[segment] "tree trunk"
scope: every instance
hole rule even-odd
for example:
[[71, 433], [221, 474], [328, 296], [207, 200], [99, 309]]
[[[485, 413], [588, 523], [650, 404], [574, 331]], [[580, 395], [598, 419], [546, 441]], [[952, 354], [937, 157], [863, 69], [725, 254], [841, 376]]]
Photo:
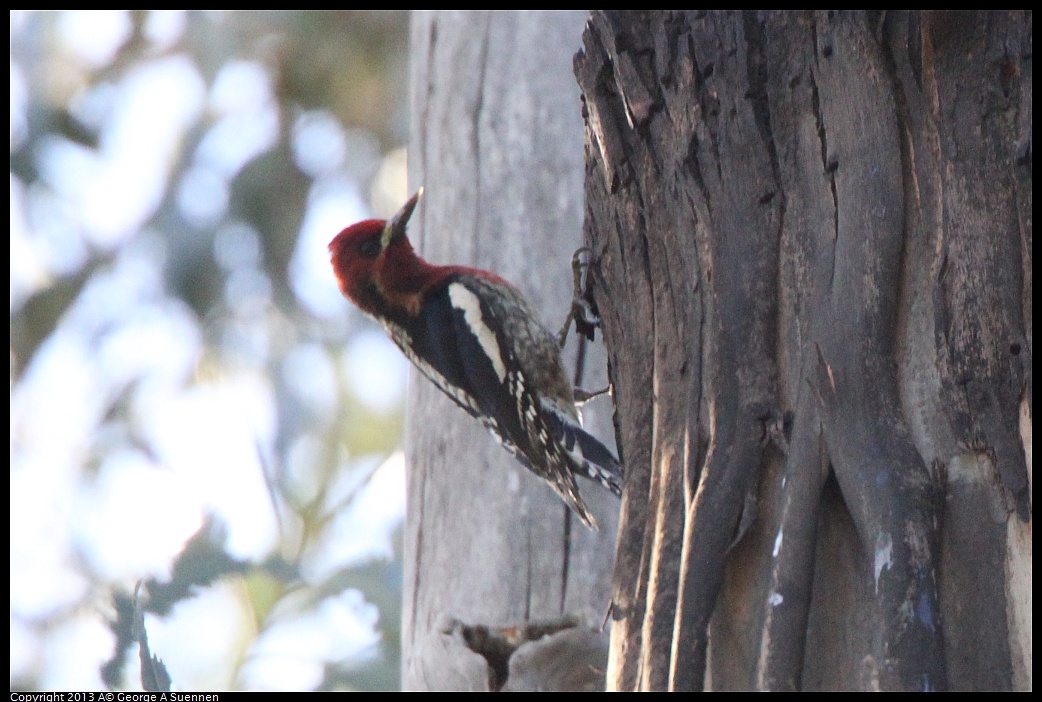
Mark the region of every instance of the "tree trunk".
[[[580, 486], [601, 527], [593, 534], [569, 514], [563, 502], [493, 441], [486, 431], [414, 372], [407, 427], [408, 503], [405, 537], [403, 636], [403, 688], [433, 690], [553, 688], [579, 689], [602, 684], [607, 642], [599, 630], [608, 608], [618, 500], [590, 483]], [[579, 49], [585, 13], [422, 12], [412, 18], [412, 108], [410, 178], [413, 188], [427, 188], [410, 228], [413, 241], [428, 260], [489, 268], [512, 282], [528, 296], [550, 329], [558, 329], [572, 300], [571, 258], [581, 241], [583, 182], [582, 130], [578, 90], [571, 70], [573, 54]], [[602, 420], [610, 432], [608, 403], [601, 401]]]
[[596, 255], [595, 282], [616, 405], [616, 425], [627, 473], [616, 560], [609, 685], [618, 689], [1031, 689], [1031, 14], [1022, 12], [693, 12], [594, 12], [575, 65], [586, 116], [586, 235]]

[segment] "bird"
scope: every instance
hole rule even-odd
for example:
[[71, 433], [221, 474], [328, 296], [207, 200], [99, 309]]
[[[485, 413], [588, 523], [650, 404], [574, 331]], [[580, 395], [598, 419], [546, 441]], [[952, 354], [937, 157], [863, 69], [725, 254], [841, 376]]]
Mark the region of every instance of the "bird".
[[364, 313], [379, 323], [406, 357], [457, 405], [481, 422], [518, 461], [546, 482], [590, 529], [597, 530], [596, 521], [579, 493], [575, 475], [587, 478], [622, 496], [623, 466], [603, 443], [583, 429], [572, 386], [565, 373], [557, 338], [541, 324], [531, 304], [515, 287], [493, 272], [457, 265], [432, 265], [416, 254], [407, 236], [407, 225], [424, 190], [420, 188], [390, 220], [368, 219], [345, 228], [329, 243], [332, 267], [341, 292]]

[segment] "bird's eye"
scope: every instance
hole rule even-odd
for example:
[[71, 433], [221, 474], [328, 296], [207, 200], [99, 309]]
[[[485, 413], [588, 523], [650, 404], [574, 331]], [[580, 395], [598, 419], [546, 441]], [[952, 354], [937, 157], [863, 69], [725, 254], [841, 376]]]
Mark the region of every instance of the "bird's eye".
[[380, 254], [381, 250], [380, 242], [378, 237], [372, 237], [362, 241], [359, 246], [359, 252], [364, 258], [375, 259]]

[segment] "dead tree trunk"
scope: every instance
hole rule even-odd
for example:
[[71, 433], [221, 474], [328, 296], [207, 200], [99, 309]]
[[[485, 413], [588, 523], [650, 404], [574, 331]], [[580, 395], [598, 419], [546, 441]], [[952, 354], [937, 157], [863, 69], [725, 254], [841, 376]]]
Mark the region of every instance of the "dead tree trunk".
[[1031, 12], [771, 12], [594, 12], [575, 65], [586, 116], [586, 234], [599, 259], [596, 282], [627, 479], [618, 543], [609, 685], [621, 689], [769, 688], [1003, 689], [1031, 687], [1030, 409], [1031, 405]]
[[[403, 688], [424, 690], [579, 689], [603, 685], [607, 638], [598, 631], [609, 604], [618, 501], [604, 490], [583, 490], [602, 529], [592, 533], [570, 515], [562, 501], [494, 442], [486, 430], [454, 405], [426, 380], [414, 373], [407, 422], [408, 506], [404, 545]], [[412, 17], [412, 118], [409, 160], [411, 186], [427, 188], [410, 226], [414, 243], [430, 261], [476, 266], [497, 272], [525, 292], [551, 330], [561, 325], [572, 299], [571, 258], [581, 241], [583, 171], [578, 89], [571, 71], [572, 57], [579, 48], [585, 13], [421, 12]], [[607, 429], [609, 413], [605, 402], [600, 410]]]

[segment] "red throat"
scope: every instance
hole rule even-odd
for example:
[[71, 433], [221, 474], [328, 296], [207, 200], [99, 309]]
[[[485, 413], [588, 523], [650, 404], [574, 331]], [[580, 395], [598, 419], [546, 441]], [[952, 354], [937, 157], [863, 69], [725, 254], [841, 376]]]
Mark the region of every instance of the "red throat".
[[365, 255], [367, 246], [377, 245], [386, 225], [385, 220], [365, 220], [345, 229], [333, 239], [329, 246], [334, 271], [342, 293], [364, 311], [373, 315], [377, 304], [388, 304], [410, 314], [418, 314], [424, 292], [447, 275], [443, 267], [433, 266], [416, 256], [408, 239], [403, 236], [395, 239], [375, 257]]
[[365, 312], [375, 314], [377, 305], [389, 305], [410, 315], [418, 314], [426, 292], [454, 274], [462, 274], [486, 279], [505, 285], [501, 278], [489, 272], [461, 266], [434, 266], [416, 255], [408, 239], [402, 236], [394, 240], [374, 258], [363, 255], [365, 248], [381, 235], [386, 225], [385, 220], [365, 220], [345, 229], [333, 239], [329, 246], [334, 270], [342, 293]]
[[383, 220], [370, 219], [359, 222], [341, 231], [330, 243], [328, 247], [334, 272], [341, 292], [356, 304], [361, 304], [359, 297], [362, 285], [374, 276], [376, 260], [363, 257], [358, 249], [362, 242], [380, 234], [385, 224]]

